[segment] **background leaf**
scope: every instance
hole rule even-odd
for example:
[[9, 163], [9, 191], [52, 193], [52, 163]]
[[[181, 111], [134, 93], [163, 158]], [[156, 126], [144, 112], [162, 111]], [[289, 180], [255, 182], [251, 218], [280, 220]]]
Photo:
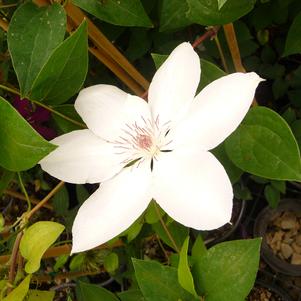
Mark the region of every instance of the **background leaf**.
[[197, 300], [192, 295], [187, 292], [179, 285], [177, 277], [177, 269], [171, 267], [165, 266], [155, 261], [147, 261], [132, 259], [134, 266], [136, 278], [138, 282], [140, 288], [144, 296], [146, 301], [173, 301], [177, 300], [188, 301], [192, 301]]
[[73, 0], [72, 2], [76, 5], [90, 13], [101, 20], [115, 25], [132, 26], [152, 27], [152, 24], [143, 7], [140, 0], [121, 0], [123, 1], [115, 0], [107, 0], [103, 1], [97, 0]]
[[295, 18], [288, 32], [285, 44], [285, 48], [283, 56], [287, 56], [292, 54], [301, 53], [301, 11]]
[[229, 0], [219, 9], [217, 0], [188, 0], [184, 1], [180, 0], [163, 0], [162, 5], [160, 19], [160, 31], [169, 31], [181, 28], [188, 25], [195, 23], [208, 26], [209, 25], [220, 25], [228, 23], [238, 19], [249, 12], [253, 8], [256, 1], [254, 0]]
[[57, 4], [40, 8], [38, 8], [35, 4], [28, 2], [18, 8], [15, 12], [10, 23], [8, 33], [8, 46], [12, 59], [14, 68], [18, 78], [21, 94], [21, 98], [27, 96], [32, 86], [35, 79], [52, 52], [56, 46], [60, 44], [64, 37], [66, 26], [66, 18], [64, 10], [61, 5]]
[[119, 301], [119, 300], [114, 294], [107, 290], [97, 285], [89, 284], [85, 282], [79, 281], [77, 287], [76, 293], [79, 300], [80, 301]]
[[33, 86], [31, 96], [30, 94], [31, 99], [37, 100], [51, 104], [60, 104], [65, 102], [79, 90], [83, 84], [87, 73], [88, 65], [88, 52], [87, 29], [87, 24], [85, 20], [74, 33], [68, 38], [57, 48], [55, 50], [48, 60], [35, 81]]
[[27, 261], [25, 268], [26, 273], [32, 273], [36, 272], [39, 268], [41, 259], [46, 250], [52, 245], [64, 230], [64, 226], [60, 224], [55, 222], [45, 221], [37, 222], [26, 229], [25, 233], [21, 240], [20, 245], [20, 250], [21, 254]]
[[130, 290], [119, 293], [118, 292], [118, 297], [119, 297], [121, 301], [145, 301], [145, 300], [140, 290], [136, 289], [138, 290]]
[[221, 243], [213, 247], [197, 259], [195, 264], [198, 277], [194, 279], [199, 282], [199, 286], [203, 289], [206, 297], [206, 301], [239, 301], [244, 300], [253, 286], [255, 280], [259, 262], [261, 239], [252, 239], [250, 240], [240, 240]]
[[283, 118], [275, 112], [265, 107], [257, 107], [251, 109], [246, 116], [239, 128], [225, 141], [226, 151], [230, 159], [241, 169], [255, 175], [271, 179], [282, 180], [301, 180], [301, 166], [299, 149], [296, 141], [289, 127]]
[[44, 157], [57, 147], [52, 145], [39, 135], [7, 101], [0, 97], [0, 139], [1, 143], [0, 152], [0, 165], [9, 170], [14, 171], [20, 171], [29, 169], [35, 165]]
[[49, 291], [33, 290], [29, 290], [28, 295], [28, 299], [25, 301], [51, 301], [53, 300], [55, 295], [55, 291]]

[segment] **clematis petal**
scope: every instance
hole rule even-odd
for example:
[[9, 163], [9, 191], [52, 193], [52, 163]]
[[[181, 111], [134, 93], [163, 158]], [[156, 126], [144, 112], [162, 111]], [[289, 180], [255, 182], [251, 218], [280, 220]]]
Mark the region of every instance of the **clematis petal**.
[[176, 47], [167, 59], [158, 70], [154, 76], [149, 88], [148, 98], [154, 120], [159, 114], [159, 119], [161, 124], [172, 121], [176, 121], [181, 118], [189, 106], [195, 95], [200, 78], [200, 62], [198, 56], [189, 43], [183, 43]]
[[147, 207], [151, 199], [151, 174], [149, 164], [142, 164], [137, 167], [130, 167], [125, 169], [115, 177], [103, 183], [99, 188], [80, 208], [75, 219], [72, 230], [73, 236], [73, 242], [72, 253], [84, 251], [93, 248], [110, 240], [128, 228], [143, 212]]
[[89, 128], [93, 132], [98, 136], [102, 138], [110, 141], [121, 135], [121, 133], [127, 123], [131, 122], [140, 121], [142, 116], [146, 119], [150, 119], [150, 112], [147, 103], [142, 99], [136, 96], [133, 96], [124, 92], [116, 87], [108, 85], [95, 85], [82, 90], [79, 94], [75, 102], [75, 108]]
[[172, 218], [186, 226], [201, 230], [210, 230], [218, 228], [230, 221], [232, 209], [232, 202], [233, 196], [231, 183], [223, 167], [215, 157], [211, 153], [192, 150], [187, 151], [182, 149], [180, 150], [161, 154], [153, 168], [154, 180], [154, 198], [166, 213], [168, 213]]
[[116, 154], [116, 151], [111, 144], [108, 143], [99, 138], [90, 131], [88, 130], [78, 130], [60, 136], [51, 141], [54, 144], [58, 145], [58, 148], [56, 149], [40, 161], [42, 169], [58, 179], [68, 182], [77, 184], [90, 183], [99, 183], [111, 177], [120, 171], [123, 166], [121, 162], [124, 158]]
[[204, 151], [214, 148], [219, 144], [236, 129], [248, 111], [254, 97], [255, 91], [261, 79], [255, 72], [251, 73], [234, 73], [220, 78], [214, 81], [204, 88], [196, 97], [183, 121], [176, 126], [171, 133], [174, 145], [190, 143], [196, 144], [203, 147]]

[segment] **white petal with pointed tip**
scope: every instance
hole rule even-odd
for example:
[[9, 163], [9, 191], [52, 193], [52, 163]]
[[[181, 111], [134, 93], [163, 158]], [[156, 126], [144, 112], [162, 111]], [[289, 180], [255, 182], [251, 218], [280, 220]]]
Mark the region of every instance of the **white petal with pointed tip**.
[[151, 199], [151, 175], [149, 161], [148, 164], [140, 164], [138, 168], [134, 167], [126, 168], [122, 172], [112, 179], [103, 183], [100, 187], [80, 208], [75, 219], [72, 230], [73, 238], [72, 254], [93, 248], [110, 240], [128, 228], [143, 212], [147, 207]]
[[195, 95], [200, 78], [200, 62], [198, 56], [189, 43], [183, 43], [176, 47], [167, 59], [158, 70], [155, 74], [150, 85], [148, 95], [149, 103], [154, 119], [159, 115], [161, 124], [171, 121], [176, 121], [180, 119], [185, 112]]
[[55, 177], [66, 182], [79, 184], [90, 183], [99, 183], [111, 177], [120, 171], [123, 166], [121, 162], [125, 159], [120, 155], [115, 155], [116, 151], [111, 143], [110, 144], [101, 139], [88, 130], [78, 130], [60, 136], [51, 141], [53, 144], [58, 145], [58, 148], [53, 151], [39, 162], [43, 170]]
[[82, 90], [79, 94], [75, 102], [75, 108], [90, 130], [92, 131], [98, 136], [106, 140], [111, 141], [119, 137], [127, 124], [130, 123], [139, 122], [142, 116], [146, 119], [150, 119], [150, 112], [147, 103], [141, 98], [126, 93], [116, 87], [108, 85], [96, 85]]
[[231, 183], [223, 167], [215, 157], [211, 153], [193, 150], [186, 151], [182, 150], [162, 154], [154, 165], [153, 173], [154, 175], [154, 198], [162, 208], [168, 214], [174, 219], [185, 226], [200, 230], [210, 230], [218, 228], [230, 221], [231, 217], [233, 196]]
[[174, 145], [181, 145], [189, 143], [195, 144], [201, 146], [205, 151], [214, 148], [219, 144], [236, 129], [248, 111], [254, 97], [256, 88], [262, 79], [255, 73], [251, 73], [234, 73], [220, 78], [214, 81], [204, 88], [196, 97], [191, 106], [188, 113], [183, 121], [176, 126], [170, 134], [172, 137]]

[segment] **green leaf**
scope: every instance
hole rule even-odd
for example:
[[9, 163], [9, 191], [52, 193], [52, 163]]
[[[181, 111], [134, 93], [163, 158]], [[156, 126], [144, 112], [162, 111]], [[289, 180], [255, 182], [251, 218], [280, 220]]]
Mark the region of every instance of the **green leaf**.
[[280, 192], [276, 189], [270, 185], [266, 185], [264, 191], [264, 195], [269, 204], [270, 207], [273, 208], [277, 208], [278, 204], [280, 200]]
[[188, 236], [185, 241], [181, 249], [180, 254], [178, 269], [178, 280], [181, 286], [186, 290], [196, 297], [197, 297], [197, 294], [195, 290], [193, 277], [192, 276], [188, 262], [188, 252], [189, 240], [189, 236]]
[[[188, 228], [174, 221], [173, 222], [167, 225], [166, 225], [168, 230], [173, 238], [177, 246], [180, 247], [184, 242], [187, 236], [189, 231]], [[169, 246], [174, 249], [174, 245], [170, 240], [163, 227], [160, 222], [159, 222], [155, 224], [151, 224], [154, 230], [164, 242], [165, 243]]]
[[225, 143], [221, 143], [213, 150], [212, 151], [212, 152], [217, 159], [221, 162], [227, 173], [227, 174], [229, 177], [232, 184], [236, 183], [239, 179], [240, 177], [243, 173], [243, 171], [234, 164], [230, 159], [226, 151], [225, 147]]
[[[160, 219], [160, 217], [163, 217], [165, 213], [158, 205], [157, 207], [154, 200], [152, 200], [149, 205], [146, 211], [145, 212], [144, 216], [146, 223], [151, 224], [157, 223]], [[156, 208], [156, 206], [159, 212], [159, 216]]]
[[53, 300], [55, 295], [55, 291], [49, 291], [33, 290], [29, 290], [28, 294], [28, 298], [27, 301], [51, 301]]
[[164, 62], [168, 57], [168, 55], [163, 54], [159, 54], [153, 53], [151, 55], [155, 65], [156, 69], [160, 69], [159, 68]]
[[147, 261], [132, 259], [135, 271], [136, 279], [146, 301], [176, 301], [180, 300], [185, 301], [194, 301], [198, 299], [196, 299], [179, 285], [177, 277], [177, 269], [171, 267], [165, 266], [155, 261]]
[[218, 2], [218, 9], [220, 10], [228, 0], [217, 0]]
[[58, 223], [47, 221], [41, 221], [37, 222], [26, 229], [25, 233], [21, 240], [20, 246], [20, 250], [21, 254], [27, 261], [25, 268], [26, 273], [32, 273], [36, 272], [39, 268], [41, 259], [46, 250], [52, 245], [64, 230], [64, 226]]
[[301, 53], [301, 11], [295, 18], [288, 32], [285, 44], [285, 48], [283, 56], [287, 56], [292, 54]]
[[76, 185], [76, 193], [77, 199], [80, 205], [84, 203], [84, 201], [86, 201], [90, 196], [89, 192], [87, 190], [84, 185]]
[[72, 0], [73, 3], [101, 20], [115, 25], [130, 26], [153, 27], [151, 21], [147, 15], [140, 1], [141, 0], [103, 0], [105, 1], [97, 0]]
[[69, 255], [61, 255], [56, 258], [56, 260], [55, 264], [53, 268], [55, 272], [58, 272], [59, 270], [60, 269], [66, 264], [69, 258]]
[[77, 286], [77, 290], [76, 290], [79, 301], [119, 301], [119, 300], [114, 294], [107, 290], [97, 285], [94, 285], [79, 281]]
[[270, 179], [281, 180], [301, 180], [301, 166], [299, 149], [291, 130], [283, 118], [275, 112], [265, 107], [257, 107], [250, 110], [243, 121], [241, 125], [225, 142], [226, 150], [229, 157], [233, 162], [237, 166], [243, 170], [255, 175]]
[[104, 258], [104, 266], [107, 272], [112, 273], [118, 269], [119, 265], [119, 259], [117, 254], [113, 252], [109, 254]]
[[121, 301], [145, 301], [145, 300], [140, 290], [136, 289], [138, 290], [130, 289], [132, 290], [125, 291], [117, 294]]
[[206, 297], [206, 301], [243, 301], [252, 288], [255, 280], [259, 262], [261, 239], [252, 239], [250, 240], [241, 240], [225, 242], [216, 245], [208, 250], [207, 254], [199, 257], [196, 266], [199, 276], [196, 280], [203, 289]]
[[44, 157], [56, 148], [56, 146], [52, 145], [39, 135], [7, 101], [0, 97], [0, 139], [1, 143], [0, 152], [0, 165], [9, 170], [14, 171], [20, 171], [29, 169], [35, 165]]
[[30, 283], [31, 275], [28, 275], [10, 294], [6, 297], [1, 300], [4, 301], [23, 301], [26, 296], [28, 292]]
[[64, 215], [67, 213], [69, 206], [69, 196], [68, 191], [65, 185], [53, 196], [52, 201], [52, 203], [56, 214], [60, 215]]
[[0, 169], [0, 173], [2, 172], [0, 179], [0, 198], [3, 193], [3, 191], [7, 188], [11, 181], [14, 177], [15, 173], [5, 169]]
[[138, 220], [137, 220], [126, 230], [120, 235], [126, 235], [128, 243], [129, 242], [130, 242], [138, 236], [143, 226], [143, 222], [140, 217]]
[[201, 78], [199, 86], [199, 89], [202, 89], [210, 83], [219, 78], [226, 75], [226, 73], [214, 64], [206, 60], [202, 59], [200, 60], [201, 64], [201, 69], [202, 71]]
[[[82, 129], [81, 127], [75, 124], [74, 124], [67, 120], [55, 114], [52, 114], [52, 118], [59, 129], [61, 131], [64, 133], [67, 133], [75, 130]], [[76, 111], [73, 104], [62, 104], [64, 105], [53, 106], [53, 108], [57, 111], [70, 118], [81, 123], [84, 123]]]
[[286, 183], [285, 181], [281, 181], [271, 180], [270, 182], [272, 186], [273, 187], [280, 192], [284, 194], [286, 191]]
[[192, 258], [193, 262], [197, 261], [197, 259], [201, 256], [205, 256], [207, 253], [207, 249], [204, 243], [203, 239], [201, 235], [198, 235], [196, 240], [192, 248]]
[[21, 98], [27, 96], [32, 86], [35, 79], [52, 52], [61, 42], [63, 40], [66, 28], [66, 18], [64, 10], [61, 5], [57, 4], [40, 8], [32, 3], [28, 2], [18, 8], [15, 12], [10, 23], [8, 33], [8, 46], [12, 59], [13, 65], [17, 75], [21, 92]]
[[60, 104], [65, 102], [78, 91], [82, 86], [86, 76], [88, 67], [88, 51], [87, 28], [87, 23], [85, 20], [75, 32], [58, 47], [54, 51], [34, 82], [30, 98], [50, 104]]
[[254, 0], [228, 0], [219, 8], [217, 0], [163, 0], [161, 9], [160, 20], [160, 31], [169, 31], [181, 28], [194, 23], [202, 25], [220, 25], [232, 22], [238, 19], [252, 10], [256, 1]]

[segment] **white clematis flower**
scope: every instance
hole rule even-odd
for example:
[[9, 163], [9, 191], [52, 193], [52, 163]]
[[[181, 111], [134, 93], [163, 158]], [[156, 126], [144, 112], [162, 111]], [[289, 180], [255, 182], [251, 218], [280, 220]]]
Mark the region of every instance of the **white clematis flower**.
[[43, 169], [53, 176], [67, 182], [82, 184], [103, 182], [100, 186], [80, 208], [73, 224], [73, 253], [87, 250], [106, 242], [127, 229], [145, 210], [152, 198], [174, 219], [186, 226], [201, 230], [209, 230], [217, 228], [230, 221], [233, 195], [231, 183], [223, 167], [215, 157], [208, 151], [216, 146], [235, 130], [247, 112], [253, 99], [256, 87], [262, 79], [254, 73], [236, 73], [225, 76], [213, 82], [206, 87], [195, 97], [200, 77], [200, 63], [197, 55], [189, 43], [183, 43], [176, 48], [155, 74], [150, 86], [147, 104], [143, 99], [128, 94], [115, 87], [107, 85], [97, 85], [81, 90], [74, 106], [89, 129], [74, 131], [61, 136], [51, 141], [59, 147], [40, 162]]

